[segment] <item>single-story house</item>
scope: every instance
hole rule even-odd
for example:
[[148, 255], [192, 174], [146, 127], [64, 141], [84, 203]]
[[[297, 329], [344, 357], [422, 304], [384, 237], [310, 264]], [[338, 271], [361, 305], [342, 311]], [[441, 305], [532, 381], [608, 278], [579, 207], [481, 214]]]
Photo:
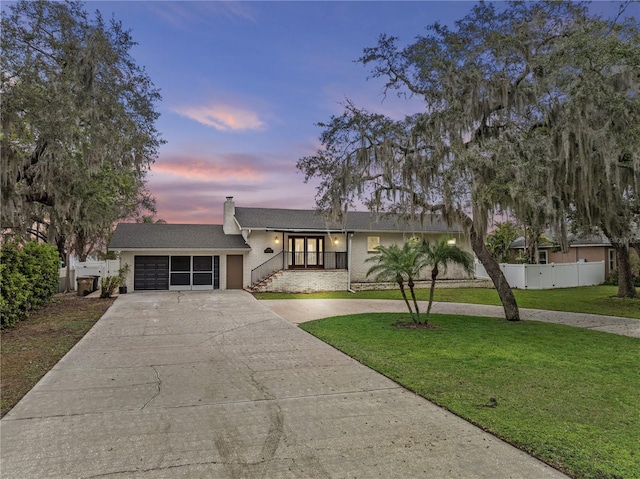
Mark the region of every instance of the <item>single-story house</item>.
[[[542, 242], [538, 245], [539, 255], [539, 264], [555, 264], [586, 262], [604, 262], [605, 266], [605, 278], [609, 277], [610, 273], [616, 269], [616, 253], [609, 240], [603, 235], [596, 235], [584, 236], [570, 235], [568, 238], [568, 251], [565, 253], [558, 249], [557, 245], [547, 242]], [[520, 237], [511, 244], [511, 248], [516, 251], [523, 251], [525, 248], [525, 241], [524, 237]]]
[[[463, 249], [471, 250], [468, 238], [460, 228], [448, 227], [437, 214], [412, 224], [397, 217], [380, 216], [367, 212], [349, 212], [344, 223], [339, 225], [328, 223], [322, 215], [312, 210], [236, 207], [232, 197], [226, 198], [222, 225], [152, 224], [118, 223], [110, 241], [109, 249], [118, 252], [122, 266], [129, 265], [130, 271], [127, 280], [128, 291], [153, 290], [183, 290], [250, 289], [257, 291], [303, 292], [341, 290], [349, 290], [359, 283], [372, 281], [365, 275], [370, 266], [365, 260], [375, 254], [377, 245], [401, 244], [412, 238], [436, 239], [445, 234], [452, 237]], [[458, 268], [451, 267], [444, 279], [467, 279], [468, 275]]]

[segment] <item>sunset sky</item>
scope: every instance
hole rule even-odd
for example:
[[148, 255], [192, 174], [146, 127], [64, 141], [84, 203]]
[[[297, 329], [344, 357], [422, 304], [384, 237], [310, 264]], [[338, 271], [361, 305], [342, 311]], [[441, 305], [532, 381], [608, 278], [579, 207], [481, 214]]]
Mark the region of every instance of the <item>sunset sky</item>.
[[[129, 29], [138, 45], [131, 53], [139, 65], [144, 66], [164, 99], [157, 107], [161, 115], [157, 125], [167, 143], [161, 149], [147, 184], [157, 200], [157, 217], [172, 223], [221, 223], [224, 197], [234, 196], [236, 205], [249, 207], [314, 208], [314, 184], [305, 184], [295, 165], [299, 158], [316, 153], [321, 130], [316, 124], [342, 112], [341, 104], [348, 98], [358, 106], [399, 118], [416, 111], [419, 105], [391, 96], [384, 98], [382, 80], [368, 79], [368, 68], [355, 62], [365, 47], [374, 46], [381, 33], [400, 37], [402, 43], [409, 43], [435, 21], [450, 25], [469, 11], [473, 3], [456, 1], [390, 2], [273, 2], [181, 2], [90, 1], [85, 5], [88, 11], [99, 9], [105, 18], [113, 16]], [[617, 12], [617, 2], [595, 3], [599, 11], [611, 14]]]

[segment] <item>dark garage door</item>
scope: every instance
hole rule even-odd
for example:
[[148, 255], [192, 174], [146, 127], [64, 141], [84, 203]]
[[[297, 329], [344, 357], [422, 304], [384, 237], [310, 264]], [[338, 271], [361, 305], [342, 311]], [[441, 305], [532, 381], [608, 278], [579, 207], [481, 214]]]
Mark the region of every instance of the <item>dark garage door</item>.
[[136, 256], [134, 263], [134, 290], [169, 290], [169, 256]]

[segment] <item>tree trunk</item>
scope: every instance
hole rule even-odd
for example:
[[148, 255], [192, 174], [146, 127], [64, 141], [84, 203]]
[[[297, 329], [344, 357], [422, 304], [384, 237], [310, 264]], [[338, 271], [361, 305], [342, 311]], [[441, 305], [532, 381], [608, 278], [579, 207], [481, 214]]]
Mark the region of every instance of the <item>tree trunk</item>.
[[500, 297], [505, 313], [505, 318], [509, 321], [520, 321], [519, 311], [515, 297], [498, 263], [486, 247], [484, 242], [484, 238], [477, 234], [472, 225], [470, 231], [470, 237], [472, 248], [474, 252], [490, 277]]
[[403, 283], [399, 280], [398, 282], [402, 296], [409, 310], [411, 317], [411, 318], [414, 323], [418, 323], [418, 322], [414, 316], [414, 314], [410, 304], [406, 295], [406, 294]]
[[71, 289], [70, 266], [70, 256], [67, 252], [65, 259], [65, 267], [66, 271], [65, 276], [65, 288], [64, 292], [67, 293], [72, 290]]
[[629, 248], [628, 243], [612, 242], [612, 247], [616, 250], [616, 255], [618, 278], [618, 291], [617, 296], [621, 298], [636, 298], [638, 295], [634, 285], [631, 267]]
[[432, 306], [436, 281], [437, 276], [439, 272], [437, 268], [437, 267], [432, 270], [431, 278], [432, 278], [430, 289], [430, 291], [428, 307], [426, 314], [425, 324], [427, 323], [430, 315], [430, 313]]
[[[414, 305], [418, 324], [420, 321], [420, 315], [419, 308], [416, 296], [415, 295], [414, 287], [414, 283], [412, 279], [408, 280], [408, 284]], [[425, 320], [425, 325], [426, 323], [426, 318]]]

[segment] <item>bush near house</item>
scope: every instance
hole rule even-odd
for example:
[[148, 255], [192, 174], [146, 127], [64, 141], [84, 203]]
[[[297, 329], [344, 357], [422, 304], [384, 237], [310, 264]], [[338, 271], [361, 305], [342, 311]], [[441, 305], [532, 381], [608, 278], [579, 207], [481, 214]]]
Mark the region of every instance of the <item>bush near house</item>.
[[0, 253], [0, 315], [2, 328], [14, 326], [17, 322], [25, 319], [30, 311], [37, 309], [47, 303], [57, 291], [60, 261], [59, 255], [54, 245], [42, 244], [32, 241], [23, 245], [13, 242], [3, 243]]
[[[630, 256], [631, 272], [634, 284], [636, 287], [640, 287], [640, 256], [635, 253], [631, 253]], [[609, 275], [604, 284], [618, 286], [618, 272], [615, 268]]]

